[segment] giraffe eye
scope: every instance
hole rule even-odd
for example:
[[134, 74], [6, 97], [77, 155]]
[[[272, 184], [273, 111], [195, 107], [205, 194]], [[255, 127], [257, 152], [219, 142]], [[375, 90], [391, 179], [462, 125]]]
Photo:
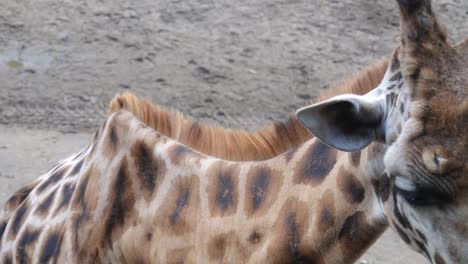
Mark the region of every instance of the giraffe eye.
[[429, 172], [436, 174], [442, 174], [447, 170], [448, 160], [439, 154], [439, 152], [431, 149], [427, 149], [423, 151], [422, 158], [424, 165]]
[[402, 176], [396, 176], [394, 184], [394, 191], [398, 194], [402, 196], [410, 205], [415, 206], [427, 206], [444, 204], [449, 202], [453, 200], [453, 195], [439, 188], [425, 184], [419, 184], [409, 179]]

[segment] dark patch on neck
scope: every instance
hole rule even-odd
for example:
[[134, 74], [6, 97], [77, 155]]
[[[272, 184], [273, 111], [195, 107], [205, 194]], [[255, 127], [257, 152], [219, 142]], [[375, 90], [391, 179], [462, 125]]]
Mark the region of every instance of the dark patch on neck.
[[300, 229], [296, 220], [296, 214], [292, 213], [286, 218], [288, 230], [289, 243], [288, 247], [289, 261], [293, 263], [322, 263], [323, 261], [321, 260], [319, 255], [314, 252], [307, 252], [307, 254], [304, 254], [301, 249], [301, 234], [299, 230]]
[[44, 190], [52, 184], [57, 182], [62, 179], [65, 172], [68, 168], [64, 167], [60, 167], [62, 168], [59, 168], [42, 183], [37, 189], [39, 193], [43, 192]]
[[53, 263], [56, 263], [58, 256], [60, 252], [61, 240], [60, 234], [53, 233], [48, 236], [48, 237], [42, 250], [40, 257], [40, 263], [47, 263], [52, 259], [54, 259]]
[[120, 168], [119, 169], [112, 189], [113, 195], [111, 202], [110, 210], [105, 227], [105, 236], [109, 244], [111, 244], [113, 240], [112, 237], [113, 232], [118, 226], [122, 226], [125, 222], [126, 215], [130, 213], [129, 211], [133, 206], [135, 199], [133, 194], [131, 190], [131, 182], [127, 174], [127, 160], [124, 158], [121, 162]]
[[85, 194], [89, 180], [89, 174], [87, 174], [81, 181], [78, 186], [77, 188], [77, 192], [74, 199], [74, 203], [79, 205], [83, 205], [84, 207], [85, 201]]
[[338, 172], [337, 181], [339, 190], [343, 193], [349, 203], [354, 204], [359, 204], [364, 200], [365, 196], [365, 190], [362, 184], [356, 176], [354, 176], [351, 172], [347, 172], [342, 166]]
[[215, 260], [222, 261], [223, 258], [225, 254], [227, 243], [227, 239], [225, 234], [221, 234], [216, 236], [209, 241], [208, 250], [208, 252], [210, 260]]
[[26, 230], [23, 234], [19, 240], [16, 248], [17, 250], [16, 254], [18, 259], [19, 259], [18, 263], [30, 263], [32, 259], [28, 254], [27, 252], [28, 246], [32, 244], [35, 245], [38, 238], [39, 238], [40, 232], [41, 231], [32, 231]]
[[317, 223], [317, 229], [322, 232], [325, 232], [334, 226], [335, 222], [335, 210], [334, 195], [332, 191], [331, 190], [327, 190], [322, 196], [319, 202], [318, 209], [318, 214], [316, 214], [317, 219], [318, 218], [315, 222]]
[[151, 196], [155, 190], [158, 172], [158, 162], [154, 160], [153, 154], [151, 149], [143, 142], [138, 142], [134, 147], [132, 154], [136, 164], [140, 181], [142, 185], [142, 188], [147, 190]]
[[5, 207], [10, 210], [14, 210], [22, 203], [24, 202], [29, 195], [33, 189], [39, 183], [33, 183], [27, 186], [26, 186], [15, 192], [13, 196], [9, 198], [10, 199], [6, 202]]
[[385, 229], [385, 225], [379, 225], [377, 226], [369, 224], [364, 213], [365, 212], [360, 211], [346, 218], [345, 222], [342, 226], [338, 236], [338, 240], [340, 244], [340, 247], [344, 255], [349, 257], [354, 256], [358, 256], [368, 248], [380, 235]]
[[11, 224], [10, 234], [12, 237], [16, 237], [16, 234], [17, 236], [19, 230], [23, 223], [27, 213], [28, 213], [28, 207], [29, 205], [25, 202], [17, 209], [15, 213], [12, 222], [11, 220], [12, 226]]
[[34, 212], [40, 215], [47, 213], [54, 200], [57, 189], [54, 189], [38, 206]]
[[7, 223], [5, 220], [1, 222], [0, 225], [0, 242], [1, 242], [3, 235], [7, 225]]
[[266, 196], [268, 191], [268, 187], [270, 182], [270, 173], [264, 168], [262, 168], [255, 177], [255, 179], [253, 185], [250, 189], [251, 195], [252, 195], [253, 211], [255, 211], [260, 207]]
[[75, 165], [68, 176], [68, 177], [77, 175], [79, 173], [84, 162], [83, 158], [82, 160], [81, 160], [76, 164]]
[[61, 209], [70, 204], [71, 199], [76, 187], [76, 185], [72, 183], [68, 183], [64, 185], [62, 189], [62, 199], [59, 205], [56, 210], [56, 213], [58, 213]]
[[177, 199], [176, 203], [176, 207], [173, 212], [170, 216], [170, 221], [172, 225], [176, 224], [178, 222], [180, 214], [182, 211], [186, 206], [189, 200], [190, 192], [188, 189], [184, 189], [186, 190], [181, 191], [178, 198]]
[[388, 199], [390, 194], [390, 180], [387, 174], [383, 173], [378, 179], [372, 179], [372, 184], [374, 188], [374, 190], [376, 194], [381, 200], [384, 204]]
[[118, 143], [118, 139], [117, 134], [113, 125], [110, 125], [108, 129], [109, 129], [109, 142], [111, 147], [115, 149], [116, 148], [117, 148]]
[[298, 227], [296, 222], [296, 218], [295, 214], [292, 214], [287, 217], [287, 221], [289, 240], [289, 253], [295, 257], [296, 261], [299, 255], [299, 251], [298, 246], [299, 248], [300, 238], [298, 232]]
[[295, 184], [306, 184], [314, 186], [320, 185], [333, 168], [337, 160], [337, 151], [327, 146], [318, 140], [316, 140], [312, 145], [306, 152], [304, 156], [297, 166], [298, 168], [295, 173]]
[[233, 185], [232, 176], [228, 174], [222, 173], [218, 176], [218, 189], [216, 197], [216, 203], [221, 210], [223, 211], [227, 209], [232, 205], [233, 201]]
[[239, 169], [238, 165], [230, 165], [222, 161], [220, 161], [215, 163], [208, 169], [207, 176], [212, 184], [207, 186], [208, 196], [208, 200], [212, 217], [213, 216], [225, 216], [230, 215], [236, 212], [238, 200], [238, 193]]
[[90, 215], [86, 206], [86, 204], [83, 204], [82, 212], [75, 217], [73, 222], [74, 242], [74, 249], [77, 253], [78, 252], [80, 251], [79, 236], [80, 235], [79, 228], [80, 228], [82, 223], [84, 223], [85, 220], [89, 220]]

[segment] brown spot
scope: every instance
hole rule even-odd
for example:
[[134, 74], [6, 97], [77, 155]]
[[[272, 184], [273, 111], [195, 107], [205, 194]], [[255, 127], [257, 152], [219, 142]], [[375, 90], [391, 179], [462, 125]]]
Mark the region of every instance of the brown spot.
[[200, 158], [200, 155], [196, 152], [184, 145], [179, 144], [175, 144], [169, 148], [168, 151], [169, 157], [172, 163], [176, 164], [176, 165], [180, 164], [181, 161], [190, 157], [199, 158]]
[[298, 200], [295, 198], [289, 198], [282, 207], [278, 217], [273, 227], [275, 235], [270, 241], [270, 244], [267, 250], [271, 263], [324, 263], [322, 257], [317, 252], [311, 251], [312, 245], [312, 241], [305, 239], [305, 235], [308, 228], [308, 207], [306, 203]]
[[236, 259], [242, 260], [247, 263], [249, 258], [254, 249], [249, 245], [243, 244], [239, 239], [236, 233], [232, 231], [230, 232], [216, 235], [208, 241], [208, 255], [211, 261], [211, 262], [222, 263], [226, 262], [225, 256], [236, 256]]
[[313, 144], [306, 152], [303, 158], [299, 163], [295, 172], [295, 184], [306, 184], [314, 186], [320, 185], [333, 168], [337, 160], [337, 151], [327, 146], [318, 140], [316, 140]]
[[146, 233], [146, 237], [145, 235], [147, 241], [151, 241], [153, 237], [153, 234], [150, 232]]
[[262, 237], [261, 234], [256, 231], [253, 231], [250, 235], [248, 239], [252, 244], [257, 244], [261, 241]]
[[318, 231], [325, 232], [334, 226], [335, 220], [335, 205], [333, 192], [331, 190], [327, 190], [322, 196], [318, 204], [317, 211], [315, 215], [315, 221]]
[[5, 207], [9, 210], [13, 211], [22, 203], [24, 202], [34, 188], [40, 183], [40, 181], [36, 181], [24, 187], [14, 193], [12, 197], [6, 202]]
[[355, 151], [357, 152], [353, 152], [349, 154], [350, 160], [352, 164], [354, 167], [358, 167], [360, 164], [361, 155], [361, 151]]
[[100, 239], [101, 243], [106, 241], [110, 244], [123, 233], [122, 227], [125, 223], [128, 217], [134, 213], [135, 196], [132, 189], [132, 181], [128, 172], [127, 158], [124, 158], [121, 162], [120, 167], [115, 177], [115, 179], [112, 185], [109, 199], [110, 203], [110, 206], [107, 210], [107, 216], [104, 217], [103, 226], [105, 230]]
[[53, 263], [56, 263], [57, 258], [60, 253], [61, 240], [61, 236], [57, 233], [51, 233], [53, 234], [48, 234], [48, 236], [42, 249], [39, 262], [42, 263], [47, 263], [51, 260], [54, 259]]
[[22, 235], [18, 240], [16, 256], [18, 263], [28, 263], [32, 262], [32, 255], [35, 247], [30, 247], [36, 245], [36, 243], [39, 237], [41, 231], [37, 230], [32, 231], [30, 230], [25, 230]]
[[70, 177], [75, 176], [80, 172], [84, 162], [84, 159], [82, 159], [75, 164], [70, 172], [67, 177]]
[[13, 218], [11, 221], [11, 226], [9, 234], [10, 234], [11, 239], [14, 239], [18, 233], [19, 230], [22, 226], [28, 214], [29, 205], [25, 200], [19, 207], [16, 211], [13, 216]]
[[362, 184], [356, 176], [351, 173], [346, 171], [343, 167], [340, 167], [337, 178], [337, 184], [339, 189], [343, 194], [349, 203], [354, 204], [359, 204], [364, 200], [365, 196], [365, 190]]
[[161, 208], [158, 210], [160, 216], [154, 220], [163, 232], [169, 232], [170, 234], [181, 235], [191, 230], [195, 227], [199, 211], [199, 178], [194, 175], [190, 177], [179, 177], [174, 180], [167, 197], [162, 204]]
[[207, 187], [208, 197], [211, 214], [213, 216], [226, 216], [234, 214], [236, 212], [238, 201], [238, 184], [240, 168], [236, 165], [229, 165], [221, 161], [212, 165], [208, 170], [207, 176], [212, 184]]
[[364, 251], [378, 238], [385, 228], [382, 224], [382, 226], [374, 226], [370, 225], [365, 216], [364, 212], [360, 211], [352, 215], [347, 218], [342, 226], [338, 236], [340, 247], [342, 252], [344, 256], [355, 256], [361, 252], [358, 251]]
[[227, 239], [228, 239], [226, 234], [222, 235], [217, 235], [209, 241], [208, 248], [208, 252], [210, 260], [215, 261], [213, 260], [222, 261], [225, 254], [227, 243]]
[[62, 194], [60, 203], [55, 212], [57, 214], [61, 209], [66, 208], [69, 206], [71, 199], [76, 187], [76, 185], [72, 183], [68, 183], [64, 185], [62, 189]]
[[114, 156], [118, 148], [119, 140], [117, 134], [116, 128], [114, 123], [117, 123], [113, 120], [115, 122], [110, 123], [107, 129], [107, 134], [104, 141], [103, 139], [104, 151], [104, 152], [106, 156], [110, 157]]
[[378, 180], [374, 179], [372, 180], [372, 184], [374, 188], [376, 195], [380, 198], [382, 202], [386, 202], [388, 200], [390, 192], [390, 180], [387, 174], [385, 173], [378, 178]]
[[269, 209], [276, 198], [276, 195], [279, 191], [281, 187], [283, 178], [281, 172], [273, 170], [265, 166], [258, 166], [256, 167], [251, 167], [248, 173], [247, 177], [246, 188], [247, 192], [246, 193], [247, 197], [245, 200], [245, 209], [248, 216], [251, 216], [256, 213], [265, 213]]
[[52, 204], [53, 204], [55, 196], [57, 189], [54, 189], [44, 200], [40, 202], [35, 211], [36, 214], [43, 215], [49, 212], [49, 209]]
[[134, 165], [130, 170], [136, 169], [136, 174], [141, 186], [139, 189], [143, 191], [143, 194], [146, 200], [149, 201], [155, 191], [162, 181], [166, 172], [166, 166], [163, 160], [156, 157], [153, 152], [151, 147], [143, 141], [139, 141], [135, 143], [131, 150], [131, 159]]
[[47, 178], [41, 185], [37, 187], [37, 191], [40, 193], [44, 191], [46, 189], [51, 185], [58, 182], [58, 181], [62, 179], [64, 174], [69, 168], [63, 165], [58, 168], [51, 174], [47, 177]]

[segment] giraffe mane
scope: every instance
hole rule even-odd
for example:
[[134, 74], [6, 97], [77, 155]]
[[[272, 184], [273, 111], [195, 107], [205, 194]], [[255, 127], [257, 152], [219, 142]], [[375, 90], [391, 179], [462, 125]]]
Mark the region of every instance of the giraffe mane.
[[[238, 161], [247, 160], [262, 160], [271, 158], [292, 149], [313, 137], [299, 122], [293, 114], [285, 121], [272, 123], [252, 132], [241, 129], [228, 129], [218, 125], [206, 124], [201, 124], [191, 118], [184, 116], [181, 112], [168, 110], [127, 92], [122, 94], [115, 96], [109, 104], [108, 115], [123, 109], [129, 111], [144, 123], [163, 134], [176, 140], [196, 150], [209, 155], [225, 159]], [[364, 94], [375, 88], [381, 82], [388, 65], [388, 60], [382, 59], [332, 88], [325, 90], [320, 96], [307, 103], [311, 103], [324, 100], [340, 94], [350, 93], [355, 94]]]

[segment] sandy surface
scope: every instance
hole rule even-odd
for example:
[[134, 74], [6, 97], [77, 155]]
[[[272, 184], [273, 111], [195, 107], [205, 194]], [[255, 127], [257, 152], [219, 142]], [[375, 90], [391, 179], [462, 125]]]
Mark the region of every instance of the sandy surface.
[[[398, 24], [397, 9], [394, 1], [380, 0], [240, 0], [236, 1], [192, 0], [29, 0], [25, 1], [1, 0], [0, 8], [0, 203], [14, 191], [52, 166], [54, 162], [85, 146], [91, 137], [91, 133], [103, 119], [107, 102], [117, 92], [132, 91], [162, 105], [180, 110], [189, 115], [210, 122], [217, 122], [227, 126], [254, 129], [269, 120], [284, 118], [306, 99], [380, 58], [389, 55], [397, 40]], [[422, 258], [408, 250], [392, 232], [387, 232], [362, 259], [367, 263], [423, 263]], [[443, 0], [435, 2], [435, 8], [447, 24], [453, 41], [459, 41], [468, 34], [468, 0]]]

